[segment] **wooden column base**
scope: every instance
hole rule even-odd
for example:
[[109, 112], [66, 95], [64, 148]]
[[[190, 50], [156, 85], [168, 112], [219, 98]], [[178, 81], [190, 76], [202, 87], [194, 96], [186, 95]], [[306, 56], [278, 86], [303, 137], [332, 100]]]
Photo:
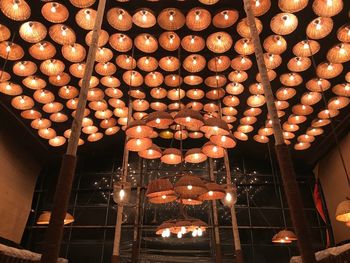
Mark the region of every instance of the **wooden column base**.
[[121, 261], [120, 256], [118, 255], [112, 255], [111, 262], [112, 263], [120, 263]]
[[236, 261], [234, 262], [238, 263], [242, 263], [244, 262], [242, 250], [235, 250]]
[[222, 259], [221, 246], [220, 244], [215, 244], [215, 263], [222, 263]]

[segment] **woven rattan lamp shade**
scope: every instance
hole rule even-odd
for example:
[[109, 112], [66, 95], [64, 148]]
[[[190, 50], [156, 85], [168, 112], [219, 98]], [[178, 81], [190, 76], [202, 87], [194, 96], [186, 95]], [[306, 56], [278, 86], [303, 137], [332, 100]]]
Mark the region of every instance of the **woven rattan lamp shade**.
[[85, 47], [78, 43], [75, 43], [71, 44], [63, 45], [61, 51], [64, 58], [71, 62], [75, 63], [77, 62], [81, 62], [85, 59], [86, 53]]
[[61, 45], [70, 44], [72, 44], [76, 42], [76, 36], [74, 30], [66, 25], [62, 24], [54, 24], [56, 25], [52, 25], [49, 29], [49, 34], [52, 40]]
[[56, 49], [52, 43], [46, 41], [42, 41], [31, 46], [28, 51], [29, 51], [29, 54], [34, 58], [40, 60], [44, 60], [52, 58], [56, 53]]
[[70, 82], [71, 78], [70, 75], [64, 72], [61, 72], [63, 73], [54, 76], [50, 76], [49, 79], [50, 84], [54, 85], [55, 86], [59, 86], [61, 87], [66, 85]]
[[348, 83], [342, 83], [344, 84], [339, 84], [334, 86], [332, 89], [333, 93], [334, 93], [339, 96], [349, 97], [350, 95], [350, 84]]
[[308, 4], [308, 0], [296, 0], [292, 1], [288, 0], [279, 0], [278, 5], [281, 10], [285, 12], [293, 13], [298, 12], [304, 9]]
[[238, 71], [236, 70], [229, 73], [228, 77], [230, 81], [242, 83], [240, 82], [244, 82], [248, 78], [248, 74], [244, 71]]
[[109, 39], [109, 42], [110, 44], [116, 51], [121, 52], [126, 52], [132, 49], [132, 41], [130, 37], [124, 34], [120, 33], [116, 33], [112, 35], [111, 35]]
[[330, 34], [333, 28], [333, 21], [331, 18], [323, 17], [318, 17], [310, 22], [307, 27], [306, 29], [306, 33], [309, 38], [314, 39], [321, 39], [325, 37]]
[[21, 86], [17, 84], [6, 81], [7, 82], [1, 82], [0, 85], [0, 92], [7, 95], [14, 96], [22, 94], [23, 90]]
[[123, 69], [127, 70], [131, 70], [135, 68], [137, 64], [135, 59], [128, 55], [127, 55], [121, 54], [123, 55], [118, 55], [116, 59], [116, 64]]
[[248, 96], [247, 103], [250, 107], [259, 107], [265, 104], [265, 97], [262, 95], [253, 95], [249, 97]]
[[159, 43], [162, 48], [168, 51], [175, 51], [180, 45], [180, 38], [175, 32], [169, 31], [165, 31], [167, 32], [163, 32], [159, 37]]
[[178, 70], [178, 69], [180, 66], [180, 62], [178, 58], [171, 56], [166, 56], [168, 57], [164, 57], [159, 60], [159, 64], [160, 68], [164, 70], [164, 71], [168, 71], [172, 72]]
[[29, 6], [25, 0], [4, 0], [0, 2], [0, 8], [3, 14], [9, 18], [16, 21], [23, 21], [29, 18], [31, 14], [31, 10]]
[[56, 131], [54, 129], [50, 128], [46, 128], [44, 129], [40, 129], [38, 130], [38, 134], [40, 137], [48, 140], [54, 138], [56, 135]]
[[236, 52], [242, 55], [249, 55], [254, 53], [254, 46], [252, 42], [249, 38], [242, 38], [236, 42], [235, 43], [234, 48]]
[[[50, 221], [51, 216], [51, 212], [47, 211], [43, 211], [41, 215], [39, 217], [36, 223], [39, 225], [48, 225]], [[74, 218], [71, 214], [67, 213], [64, 219], [64, 225], [66, 225], [70, 224], [74, 222]]]
[[98, 62], [106, 62], [110, 61], [113, 57], [113, 53], [111, 49], [104, 47], [99, 47], [96, 52], [96, 55], [95, 60]]
[[19, 33], [22, 39], [30, 43], [35, 43], [39, 42], [45, 38], [47, 33], [47, 30], [45, 26], [39, 22], [34, 21], [30, 21], [22, 24], [19, 29]]
[[112, 135], [116, 134], [120, 129], [120, 127], [118, 126], [112, 126], [114, 127], [107, 128], [105, 131], [105, 135], [111, 136]]
[[279, 13], [271, 19], [270, 24], [271, 29], [275, 34], [282, 35], [286, 35], [290, 34], [297, 28], [298, 24], [298, 19], [294, 14], [288, 13]]
[[139, 10], [132, 16], [132, 20], [134, 24], [142, 28], [148, 28], [153, 27], [156, 23], [156, 18], [153, 13], [152, 10], [144, 8], [140, 10]]
[[166, 163], [164, 164], [169, 164], [173, 165], [181, 163], [182, 159], [182, 154], [180, 150], [175, 148], [168, 148], [163, 151], [163, 154], [161, 158], [161, 162]]
[[349, 61], [350, 59], [350, 43], [340, 43], [330, 49], [329, 50], [327, 53], [327, 59], [332, 63], [344, 63]]
[[136, 121], [132, 121], [127, 127], [125, 131], [127, 136], [131, 138], [143, 138], [148, 137], [152, 134], [153, 130], [152, 127], [147, 126], [145, 121], [141, 120], [134, 120]]
[[142, 70], [148, 72], [154, 71], [156, 70], [158, 66], [158, 62], [157, 59], [151, 56], [146, 56], [139, 58], [137, 62], [137, 67]]
[[205, 45], [205, 41], [202, 37], [195, 35], [188, 35], [184, 37], [183, 37], [181, 41], [181, 45], [186, 51], [191, 52], [198, 52], [204, 49]]
[[[250, 38], [251, 36], [250, 30], [247, 18], [242, 18], [237, 25], [237, 31], [239, 35], [243, 37]], [[263, 28], [262, 22], [257, 18], [255, 18], [255, 21], [258, 32], [260, 34]]]
[[22, 82], [26, 87], [31, 89], [36, 90], [45, 88], [46, 84], [46, 82], [45, 80], [35, 76], [29, 76], [25, 78], [24, 78]]
[[26, 110], [31, 109], [34, 105], [34, 101], [31, 97], [24, 95], [20, 95], [22, 96], [17, 96], [12, 99], [11, 101], [11, 105], [16, 109], [22, 110]]
[[96, 16], [96, 10], [89, 8], [83, 8], [85, 9], [80, 9], [77, 13], [75, 17], [76, 23], [82, 28], [86, 30], [92, 30], [95, 22]]
[[55, 136], [55, 137], [49, 140], [49, 144], [54, 147], [59, 147], [65, 144], [66, 140], [66, 138], [62, 136]]
[[194, 31], [201, 31], [207, 28], [211, 23], [211, 15], [209, 11], [205, 9], [196, 7], [192, 9], [187, 13], [186, 18], [186, 24], [188, 28]]
[[299, 104], [297, 104], [292, 107], [292, 112], [297, 115], [309, 115], [313, 112], [313, 108], [311, 106], [307, 105]]
[[207, 187], [206, 189], [205, 185], [202, 180], [198, 177], [191, 175], [183, 175], [176, 183], [174, 187], [174, 190], [179, 194], [183, 196], [191, 196], [195, 197], [204, 193], [207, 192]]
[[303, 94], [300, 100], [301, 103], [305, 105], [313, 105], [319, 102], [322, 98], [322, 94], [317, 92], [307, 92]]
[[207, 156], [204, 154], [202, 152], [200, 148], [194, 148], [189, 150], [188, 150], [185, 155], [185, 158], [184, 158], [187, 163], [199, 163], [203, 162], [207, 160]]
[[0, 42], [5, 41], [9, 39], [11, 35], [11, 33], [9, 29], [9, 28], [2, 24], [0, 24]]
[[331, 17], [336, 15], [342, 11], [343, 7], [343, 0], [333, 0], [329, 1], [325, 0], [315, 0], [313, 3], [312, 8], [314, 12], [318, 15], [322, 17]]
[[96, 0], [70, 0], [71, 4], [75, 6], [76, 7], [80, 8], [84, 8], [89, 7], [94, 4]]
[[304, 40], [302, 41], [301, 41], [296, 44], [295, 45], [292, 50], [295, 56], [300, 57], [309, 57], [317, 53], [320, 49], [320, 45], [317, 41], [313, 40]]
[[291, 114], [288, 118], [288, 123], [293, 124], [299, 124], [305, 122], [307, 119], [307, 117], [303, 115], [299, 115]]
[[206, 193], [202, 194], [197, 198], [200, 200], [219, 200], [225, 197], [225, 192], [222, 186], [216, 183], [209, 182], [211, 183], [206, 183], [205, 185], [208, 191]]
[[269, 53], [279, 55], [283, 53], [287, 48], [287, 43], [283, 36], [277, 35], [271, 35], [264, 39], [263, 45], [264, 49]]
[[293, 72], [291, 73], [285, 73], [281, 75], [280, 76], [280, 80], [281, 84], [290, 87], [292, 87], [300, 85], [303, 81], [303, 79], [301, 75], [297, 73]]
[[134, 43], [137, 48], [143, 52], [147, 53], [151, 53], [155, 52], [158, 48], [158, 44], [157, 39], [150, 35], [145, 33], [139, 35], [134, 39]]
[[343, 65], [339, 63], [337, 63], [323, 62], [318, 65], [316, 69], [316, 73], [319, 78], [330, 79], [334, 78], [340, 75], [343, 70]]
[[217, 32], [210, 35], [208, 37], [206, 41], [206, 44], [209, 50], [213, 51], [215, 53], [223, 53], [227, 51], [232, 47], [233, 41], [231, 37], [228, 33], [221, 31], [223, 32]]
[[307, 70], [311, 65], [312, 64], [311, 59], [310, 59], [307, 57], [293, 57], [295, 58], [291, 58], [288, 63], [287, 66], [290, 71], [299, 72], [301, 72]]
[[166, 30], [177, 30], [184, 26], [186, 19], [182, 12], [178, 9], [174, 8], [167, 8], [163, 10], [162, 10], [158, 16], [157, 21], [160, 27]]
[[339, 41], [348, 43], [349, 41], [350, 43], [350, 25], [348, 24], [346, 24], [342, 26], [337, 30], [337, 37]]
[[229, 135], [214, 135], [210, 136], [210, 141], [215, 144], [215, 145], [220, 146], [224, 148], [234, 148], [236, 145], [236, 141], [233, 135], [231, 134], [227, 134]]
[[185, 57], [183, 64], [184, 69], [188, 71], [188, 72], [195, 73], [202, 71], [205, 67], [206, 66], [206, 62], [205, 58], [202, 55], [196, 54]]
[[146, 150], [152, 146], [152, 140], [148, 138], [136, 138], [134, 139], [129, 139], [127, 142], [125, 147], [130, 151], [132, 151], [137, 152]]
[[282, 59], [280, 55], [269, 53], [264, 53], [264, 61], [268, 69], [275, 69], [281, 65], [282, 61]]
[[37, 72], [37, 67], [35, 63], [30, 61], [18, 61], [20, 62], [16, 62], [13, 66], [13, 73], [19, 76], [25, 77], [28, 76], [35, 74], [36, 70]]
[[150, 148], [142, 151], [139, 151], [138, 154], [141, 157], [145, 159], [157, 159], [161, 157], [162, 156], [162, 152], [160, 148], [157, 145], [153, 144]]
[[214, 72], [220, 72], [224, 71], [229, 68], [231, 62], [229, 57], [227, 56], [218, 56], [213, 58], [208, 61], [208, 69]]
[[329, 109], [336, 109], [338, 110], [344, 108], [349, 105], [350, 101], [350, 99], [348, 97], [336, 96], [338, 97], [333, 97], [333, 98], [329, 100], [328, 104], [327, 104]]
[[328, 80], [319, 78], [313, 78], [306, 82], [306, 88], [311, 91], [319, 92], [323, 92], [327, 90], [331, 87], [331, 83]]
[[[97, 45], [99, 47], [106, 45], [108, 41], [109, 37], [109, 35], [107, 31], [103, 30], [101, 30], [98, 38]], [[91, 44], [92, 39], [92, 35], [93, 31], [90, 31], [90, 32], [86, 34], [85, 41], [88, 46], [92, 45]]]
[[39, 119], [34, 119], [31, 123], [31, 127], [35, 129], [40, 129], [49, 128], [51, 125], [51, 121], [45, 118], [37, 118]]
[[199, 112], [189, 109], [186, 109], [182, 110], [175, 116], [174, 121], [178, 124], [191, 128], [193, 130], [199, 130], [199, 128], [203, 126], [204, 122], [203, 118]]
[[147, 187], [146, 196], [149, 198], [159, 197], [164, 196], [173, 195], [175, 194], [173, 186], [170, 181], [169, 179], [155, 179], [157, 180], [152, 180], [148, 185]]
[[211, 142], [206, 142], [202, 147], [202, 152], [207, 156], [210, 158], [223, 158], [224, 156], [224, 148], [216, 145]]
[[227, 28], [232, 26], [235, 24], [239, 17], [239, 14], [237, 10], [233, 9], [226, 9], [228, 10], [224, 10], [218, 13], [214, 16], [212, 21], [214, 26], [218, 28]]
[[24, 55], [24, 51], [22, 47], [19, 45], [9, 41], [4, 41], [0, 43], [0, 57], [4, 59], [11, 60], [17, 60], [21, 59]]
[[49, 2], [44, 4], [41, 10], [41, 12], [44, 18], [48, 21], [54, 23], [61, 23], [65, 22], [68, 18], [69, 16], [69, 12], [67, 8], [62, 4], [57, 2]]
[[107, 20], [110, 25], [114, 28], [121, 31], [126, 31], [132, 28], [132, 18], [130, 14], [125, 10], [121, 8], [114, 7], [114, 8], [109, 9], [107, 13]]

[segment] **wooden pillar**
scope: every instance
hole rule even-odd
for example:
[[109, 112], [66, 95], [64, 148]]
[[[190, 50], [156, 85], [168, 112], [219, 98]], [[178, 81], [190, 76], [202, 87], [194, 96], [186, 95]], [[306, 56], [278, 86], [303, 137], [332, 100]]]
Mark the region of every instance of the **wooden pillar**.
[[[231, 217], [232, 229], [233, 233], [234, 245], [236, 260], [233, 262], [241, 263], [245, 262], [244, 261], [241, 245], [239, 233], [238, 226], [235, 209], [235, 208], [234, 204], [230, 209]], [[228, 152], [225, 148], [224, 155], [224, 161], [226, 173], [226, 179], [227, 185], [228, 187], [232, 187], [230, 164], [229, 159]]]
[[[121, 262], [120, 255], [120, 247], [121, 233], [121, 229], [123, 213], [123, 204], [117, 204], [118, 209], [117, 210], [117, 216], [116, 221], [115, 234], [113, 248], [113, 252], [111, 260], [111, 263], [117, 263]], [[122, 171], [122, 175], [121, 182], [125, 182], [127, 178], [128, 173], [129, 153], [129, 152], [126, 147], [126, 142], [128, 141], [128, 137], [126, 136], [125, 140], [125, 144], [123, 154]], [[128, 111], [128, 119], [127, 124], [131, 120], [132, 112], [132, 104], [131, 100], [129, 100]]]
[[315, 263], [316, 261], [313, 249], [309, 230], [305, 216], [304, 209], [293, 166], [289, 150], [284, 141], [282, 128], [277, 114], [277, 110], [274, 101], [275, 101], [270, 82], [268, 78], [267, 71], [263, 56], [263, 52], [258, 32], [256, 27], [254, 14], [251, 8], [251, 0], [243, 0], [246, 13], [254, 46], [256, 59], [261, 77], [268, 110], [273, 127], [275, 142], [275, 147], [283, 184], [289, 207], [292, 221], [298, 238], [298, 246], [304, 263]]
[[71, 128], [71, 135], [69, 139], [66, 153], [63, 157], [55, 193], [53, 207], [49, 225], [46, 234], [43, 246], [43, 252], [40, 263], [56, 263], [59, 255], [63, 234], [64, 220], [67, 210], [73, 181], [75, 172], [77, 147], [81, 132], [82, 122], [87, 101], [87, 96], [91, 77], [94, 66], [97, 47], [97, 43], [104, 15], [106, 0], [100, 0], [98, 6], [97, 14], [93, 31], [91, 44], [89, 48], [85, 70], [82, 82], [82, 87], [80, 91], [76, 113]]
[[132, 252], [132, 256], [131, 261], [134, 262], [138, 262], [139, 251], [140, 243], [140, 215], [141, 209], [142, 195], [141, 195], [143, 183], [143, 158], [139, 157], [139, 181], [140, 179], [137, 189], [137, 193], [135, 210], [134, 227], [133, 237]]
[[[218, 217], [217, 206], [217, 202], [218, 201], [214, 200], [212, 202], [212, 210], [214, 227], [214, 231], [215, 251], [215, 262], [217, 263], [221, 263], [222, 261], [221, 243], [220, 238], [219, 228]], [[215, 180], [214, 170], [214, 166], [212, 158], [209, 158], [209, 172], [210, 180], [214, 182]]]

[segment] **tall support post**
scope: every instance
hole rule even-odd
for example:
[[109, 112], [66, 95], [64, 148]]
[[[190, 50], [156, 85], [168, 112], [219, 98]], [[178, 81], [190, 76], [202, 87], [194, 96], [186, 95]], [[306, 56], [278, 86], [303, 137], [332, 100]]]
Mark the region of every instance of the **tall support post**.
[[[233, 262], [241, 263], [244, 263], [243, 253], [242, 252], [240, 238], [239, 233], [237, 220], [236, 216], [235, 205], [231, 205], [233, 206], [230, 208], [231, 218], [232, 228], [234, 243], [234, 247], [235, 251], [236, 259], [237, 260]], [[226, 179], [227, 187], [234, 187], [232, 186], [231, 173], [230, 164], [229, 159], [228, 152], [225, 148], [224, 155], [224, 161], [226, 173]]]
[[[217, 206], [217, 202], [218, 201], [214, 200], [212, 202], [212, 210], [214, 227], [214, 231], [215, 251], [215, 262], [217, 263], [221, 263], [222, 261], [221, 243], [220, 238], [219, 228], [218, 217]], [[214, 170], [214, 166], [212, 158], [209, 158], [209, 172], [210, 180], [214, 182], [215, 180]]]
[[[117, 212], [114, 241], [113, 248], [113, 252], [111, 260], [111, 263], [117, 263], [121, 262], [120, 255], [120, 251], [121, 229], [123, 213], [123, 210], [124, 206], [123, 205], [118, 203], [117, 206], [118, 207]], [[124, 146], [123, 156], [122, 169], [122, 173], [121, 182], [126, 182], [127, 177], [128, 173], [129, 153], [129, 150]], [[131, 119], [132, 113], [132, 105], [131, 100], [129, 100], [128, 111], [128, 124]], [[128, 138], [126, 135], [125, 142], [125, 146], [128, 139]]]
[[40, 263], [56, 263], [59, 255], [62, 240], [64, 223], [64, 219], [66, 215], [74, 177], [76, 165], [76, 158], [78, 143], [80, 137], [83, 117], [87, 101], [87, 96], [90, 85], [90, 81], [94, 65], [97, 47], [97, 43], [100, 32], [105, 10], [106, 0], [100, 0], [98, 6], [96, 18], [93, 30], [91, 45], [90, 45], [87, 58], [85, 71], [82, 82], [82, 87], [80, 91], [76, 113], [72, 124], [70, 137], [68, 143], [67, 149], [62, 161], [59, 175], [54, 197], [53, 207], [50, 220], [46, 234], [43, 247], [43, 252]]
[[139, 156], [139, 180], [140, 180], [137, 187], [136, 202], [135, 211], [134, 226], [133, 235], [132, 252], [132, 256], [131, 261], [134, 262], [138, 262], [139, 251], [140, 243], [140, 217], [142, 197], [141, 192], [142, 192], [143, 180], [143, 158]]
[[298, 245], [302, 259], [304, 263], [315, 263], [316, 261], [310, 235], [310, 233], [305, 216], [301, 195], [299, 190], [293, 165], [289, 150], [284, 141], [281, 125], [278, 117], [273, 94], [270, 82], [268, 78], [266, 65], [264, 61], [262, 48], [259, 36], [255, 22], [255, 18], [251, 6], [251, 0], [243, 0], [246, 13], [255, 50], [255, 54], [259, 70], [262, 80], [268, 110], [273, 127], [275, 142], [275, 147], [282, 178], [284, 189], [289, 207], [292, 221], [298, 238]]

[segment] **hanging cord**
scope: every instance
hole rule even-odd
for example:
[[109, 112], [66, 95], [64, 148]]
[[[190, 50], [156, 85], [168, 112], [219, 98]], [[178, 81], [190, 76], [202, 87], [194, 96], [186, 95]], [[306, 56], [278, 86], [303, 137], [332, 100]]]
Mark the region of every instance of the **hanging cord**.
[[274, 186], [276, 197], [279, 195], [279, 198], [281, 206], [282, 213], [284, 226], [286, 230], [287, 226], [286, 221], [284, 208], [282, 200], [281, 190], [279, 186], [277, 192], [277, 184], [276, 180], [277, 178], [276, 173], [276, 169], [273, 161], [271, 151], [270, 146], [268, 143], [268, 147], [269, 159], [272, 173], [274, 184]]
[[[332, 119], [331, 115], [328, 109], [327, 102], [322, 85], [318, 84], [318, 85], [321, 90], [322, 99], [326, 109], [328, 110], [328, 115], [330, 122], [331, 129], [334, 140], [336, 144], [337, 150], [339, 154], [342, 164], [346, 177], [348, 185], [349, 188], [350, 186], [350, 180], [349, 173], [347, 169], [344, 157], [341, 150], [340, 145], [335, 129]], [[310, 58], [311, 56], [312, 64], [315, 72], [316, 74], [316, 64], [314, 56], [312, 52], [311, 47], [308, 36], [307, 39], [308, 43], [308, 47], [310, 54]], [[349, 199], [349, 197], [346, 198]]]

